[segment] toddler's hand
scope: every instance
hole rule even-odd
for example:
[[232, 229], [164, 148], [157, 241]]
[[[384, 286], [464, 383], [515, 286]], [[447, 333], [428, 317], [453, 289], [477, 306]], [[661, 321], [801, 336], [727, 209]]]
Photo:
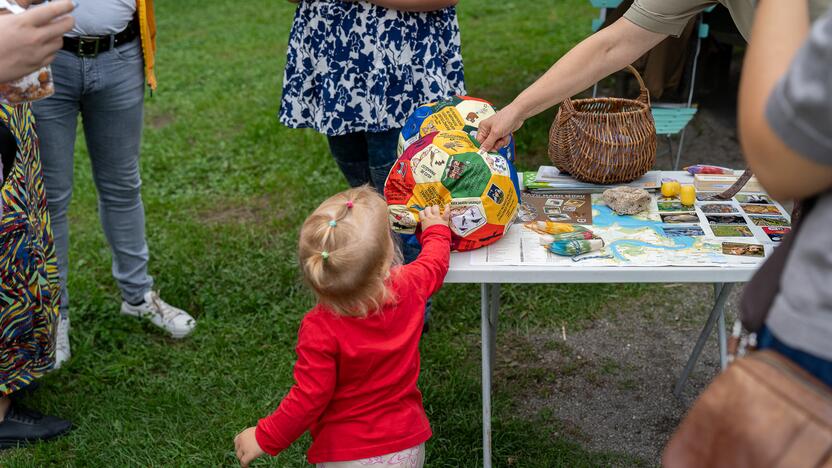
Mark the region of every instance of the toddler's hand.
[[255, 437], [255, 427], [249, 427], [237, 435], [234, 440], [236, 455], [242, 467], [243, 468], [247, 468], [252, 461], [261, 456], [265, 455], [265, 453], [260, 447]]
[[441, 207], [433, 205], [435, 206], [429, 206], [420, 212], [420, 218], [423, 231], [434, 225], [448, 225], [450, 217], [450, 209], [446, 206], [443, 213]]

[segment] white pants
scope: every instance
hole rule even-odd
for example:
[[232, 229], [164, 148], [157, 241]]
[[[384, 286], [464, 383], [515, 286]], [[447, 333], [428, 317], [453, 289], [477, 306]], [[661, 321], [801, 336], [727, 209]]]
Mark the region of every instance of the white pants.
[[423, 443], [417, 446], [394, 453], [357, 460], [351, 461], [318, 463], [316, 468], [361, 468], [369, 466], [377, 466], [387, 468], [423, 468], [425, 460], [425, 445]]

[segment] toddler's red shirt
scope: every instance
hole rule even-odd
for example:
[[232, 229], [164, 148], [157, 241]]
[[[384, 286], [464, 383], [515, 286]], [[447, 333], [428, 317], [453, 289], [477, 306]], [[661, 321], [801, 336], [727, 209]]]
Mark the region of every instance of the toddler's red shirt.
[[298, 358], [294, 368], [295, 383], [274, 413], [259, 421], [255, 434], [260, 447], [269, 454], [276, 455], [309, 429], [314, 440], [307, 454], [309, 462], [314, 463], [355, 460], [404, 450], [427, 440], [432, 434], [417, 385], [420, 368], [419, 342], [424, 321], [424, 310], [427, 299], [441, 287], [449, 267], [451, 233], [447, 226], [433, 225], [421, 235], [422, 251], [415, 262], [391, 270], [390, 286], [398, 301], [364, 318], [339, 316], [320, 304], [316, 306], [301, 321], [296, 350]]

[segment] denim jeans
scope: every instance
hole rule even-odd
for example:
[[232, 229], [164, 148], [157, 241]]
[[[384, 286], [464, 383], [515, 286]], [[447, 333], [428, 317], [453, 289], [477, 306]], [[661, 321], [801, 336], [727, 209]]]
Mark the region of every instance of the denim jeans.
[[356, 187], [367, 184], [373, 186], [379, 193], [383, 193], [384, 185], [388, 174], [397, 159], [397, 147], [400, 128], [396, 128], [381, 132], [356, 132], [343, 135], [327, 137], [332, 155], [351, 187]]
[[796, 364], [832, 388], [832, 362], [793, 348], [780, 341], [765, 325], [758, 334], [757, 344], [759, 349], [771, 349], [778, 352], [791, 360]]
[[33, 104], [44, 172], [44, 182], [54, 235], [62, 291], [61, 304], [62, 317], [67, 315], [69, 298], [67, 288], [69, 253], [69, 228], [67, 214], [73, 191], [73, 165], [77, 123], [80, 114], [91, 163], [94, 182], [97, 190], [101, 225], [112, 252], [112, 273], [118, 284], [124, 299], [131, 303], [140, 303], [145, 293], [151, 289], [153, 281], [147, 272], [149, 254], [145, 236], [145, 216], [140, 191], [139, 160], [145, 87], [142, 53], [139, 40], [102, 53], [95, 57], [79, 57], [67, 51], [59, 51], [52, 65], [55, 95]]

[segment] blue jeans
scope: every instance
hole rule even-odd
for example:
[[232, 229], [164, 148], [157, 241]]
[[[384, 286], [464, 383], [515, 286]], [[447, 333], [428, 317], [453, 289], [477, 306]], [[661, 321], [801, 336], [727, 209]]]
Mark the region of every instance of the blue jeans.
[[144, 69], [140, 44], [138, 40], [92, 57], [79, 57], [67, 51], [59, 51], [52, 65], [55, 95], [33, 104], [44, 174], [44, 182], [54, 235], [62, 293], [61, 302], [61, 316], [67, 316], [69, 300], [67, 285], [69, 254], [69, 230], [67, 214], [73, 191], [73, 161], [78, 117], [80, 113], [91, 162], [94, 182], [97, 189], [101, 225], [112, 251], [112, 273], [120, 288], [124, 300], [134, 304], [142, 302], [144, 294], [151, 289], [153, 281], [147, 272], [149, 254], [145, 236], [145, 216], [140, 191], [139, 155], [142, 130], [144, 91]]
[[369, 184], [375, 188], [379, 193], [383, 193], [384, 185], [388, 174], [397, 159], [397, 154], [398, 137], [401, 129], [395, 128], [381, 132], [356, 132], [343, 135], [327, 137], [332, 155], [351, 187], [356, 187]]
[[832, 361], [828, 361], [791, 347], [780, 341], [765, 325], [758, 334], [757, 344], [759, 349], [771, 349], [783, 355], [808, 372], [832, 388]]

